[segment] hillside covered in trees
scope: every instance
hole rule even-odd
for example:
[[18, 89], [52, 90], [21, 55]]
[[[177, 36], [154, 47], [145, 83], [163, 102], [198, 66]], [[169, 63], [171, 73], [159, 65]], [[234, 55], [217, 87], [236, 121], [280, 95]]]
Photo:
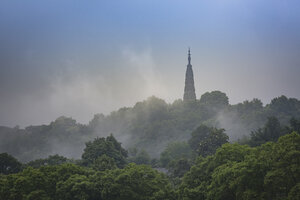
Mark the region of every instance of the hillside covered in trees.
[[193, 200], [197, 199], [236, 200], [264, 199], [269, 200], [300, 199], [300, 101], [282, 96], [274, 99], [266, 107], [257, 99], [234, 105], [229, 105], [227, 96], [223, 92], [215, 91], [203, 94], [199, 101], [190, 102], [176, 101], [171, 105], [153, 96], [131, 108], [123, 108], [108, 115], [97, 114], [88, 125], [79, 124], [71, 118], [60, 117], [49, 125], [29, 126], [24, 129], [1, 127], [0, 178], [0, 199], [11, 200], [118, 200], [126, 199], [137, 200]]
[[269, 200], [295, 200], [300, 198], [300, 104], [299, 100], [282, 96], [274, 99], [265, 106], [257, 99], [234, 105], [229, 105], [227, 95], [217, 90], [201, 96], [200, 100], [189, 102], [178, 100], [171, 104], [155, 97], [151, 97], [131, 108], [122, 108], [108, 115], [96, 114], [88, 125], [80, 124], [71, 118], [60, 117], [48, 125], [8, 128], [10, 127], [0, 127], [0, 199], [7, 200], [119, 200], [127, 199], [134, 200], [193, 200], [197, 199], [236, 200], [264, 199]]
[[[50, 156], [45, 159], [40, 159], [23, 164], [7, 153], [0, 154], [0, 199], [12, 200], [19, 199], [33, 200], [37, 199], [44, 200], [119, 200], [123, 199], [140, 200], [150, 200], [154, 199], [169, 200], [193, 200], [197, 199], [236, 200], [264, 199], [269, 200], [295, 200], [300, 198], [300, 134], [293, 130], [300, 127], [300, 121], [294, 121], [296, 126], [287, 127], [293, 132], [282, 136], [275, 142], [270, 141], [255, 147], [227, 142], [228, 138], [223, 129], [212, 128], [202, 125], [193, 132], [190, 140], [186, 143], [178, 142], [168, 146], [163, 152], [159, 161], [149, 160], [149, 156], [143, 152], [128, 157], [128, 153], [112, 135], [105, 138], [97, 138], [87, 143], [81, 160], [74, 161], [58, 155]], [[262, 132], [257, 132], [256, 136], [266, 131], [271, 125], [267, 123]], [[169, 171], [164, 173], [160, 172], [159, 166], [166, 167]], [[256, 138], [252, 134], [251, 139]]]
[[7, 152], [23, 162], [41, 158], [45, 158], [50, 155], [58, 154], [70, 158], [79, 159], [85, 146], [85, 143], [97, 137], [105, 137], [112, 134], [119, 140], [126, 149], [134, 149], [147, 152], [151, 157], [158, 158], [169, 143], [187, 141], [192, 137], [190, 133], [202, 124], [212, 127], [223, 128], [228, 136], [230, 142], [248, 140], [251, 133], [262, 127], [266, 123], [268, 118], [273, 116], [277, 118], [281, 127], [288, 125], [291, 118], [300, 119], [300, 101], [296, 99], [283, 96], [275, 98], [268, 104], [264, 106], [260, 100], [255, 99], [234, 105], [230, 105], [226, 94], [219, 91], [214, 91], [203, 94], [200, 99], [192, 102], [184, 102], [181, 100], [176, 100], [172, 104], [168, 104], [163, 100], [155, 97], [151, 97], [144, 101], [136, 103], [133, 107], [127, 108], [122, 108], [108, 115], [96, 114], [89, 124], [79, 124], [74, 119], [66, 117], [59, 117], [48, 125], [33, 126], [29, 126], [23, 129], [16, 127], [12, 128], [6, 127], [0, 127], [0, 152]]
[[97, 200], [101, 199], [114, 200], [128, 199], [135, 200], [160, 200], [193, 200], [197, 199], [238, 200], [262, 199], [273, 200], [295, 200], [300, 198], [300, 104], [299, 100], [282, 96], [274, 99], [265, 106], [257, 99], [233, 105], [229, 105], [227, 95], [217, 90], [201, 96], [200, 100], [189, 102], [178, 100], [171, 104], [155, 97], [151, 97], [131, 108], [122, 108], [108, 115], [96, 114], [88, 125], [80, 124], [71, 118], [60, 117], [48, 125], [29, 126], [24, 129], [4, 127], [0, 127], [0, 200]]

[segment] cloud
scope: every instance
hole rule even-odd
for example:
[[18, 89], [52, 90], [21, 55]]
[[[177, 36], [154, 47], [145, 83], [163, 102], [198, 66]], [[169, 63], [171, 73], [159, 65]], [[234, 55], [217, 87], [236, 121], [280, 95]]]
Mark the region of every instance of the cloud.
[[[167, 90], [165, 86], [161, 75], [152, 56], [150, 47], [139, 52], [128, 48], [123, 48], [119, 53], [119, 60], [110, 65], [100, 60], [93, 60], [88, 62], [78, 61], [78, 59], [66, 59], [60, 62], [57, 62], [51, 73], [46, 76], [46, 71], [39, 70], [35, 68], [28, 68], [30, 76], [15, 80], [15, 85], [21, 85], [22, 89], [21, 93], [17, 92], [16, 87], [11, 88], [11, 92], [8, 87], [4, 92], [8, 95], [9, 90], [12, 94], [1, 101], [1, 106], [5, 106], [4, 112], [9, 114], [1, 117], [6, 117], [6, 123], [11, 126], [17, 125], [26, 126], [32, 124], [48, 123], [53, 120], [62, 115], [72, 117], [82, 123], [88, 123], [92, 118], [95, 113], [101, 113], [108, 114], [112, 111], [125, 106], [132, 106], [137, 102], [145, 99], [150, 96], [155, 95], [161, 97], [167, 97]], [[44, 81], [42, 77], [47, 77]]]
[[[144, 98], [153, 95], [161, 97], [164, 96], [167, 92], [167, 88], [166, 88], [161, 75], [157, 66], [156, 65], [152, 56], [151, 49], [147, 49], [141, 52], [137, 52], [132, 50], [127, 49], [123, 50], [123, 56], [127, 61], [127, 65], [130, 66], [130, 67], [132, 71], [137, 74], [132, 74], [139, 76], [139, 79], [142, 83], [142, 85], [139, 84], [135, 87], [139, 87], [141, 86], [143, 87], [139, 89], [141, 92], [141, 97]], [[136, 77], [131, 77], [134, 78]]]

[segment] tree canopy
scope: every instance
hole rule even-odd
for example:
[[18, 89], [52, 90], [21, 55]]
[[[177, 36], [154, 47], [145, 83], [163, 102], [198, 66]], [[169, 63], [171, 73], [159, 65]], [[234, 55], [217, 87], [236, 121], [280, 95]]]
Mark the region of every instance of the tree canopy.
[[192, 136], [190, 140], [189, 139], [189, 143], [192, 149], [200, 155], [205, 156], [209, 155], [214, 154], [217, 148], [221, 147], [222, 144], [227, 143], [229, 138], [228, 137], [225, 133], [225, 129], [218, 129], [213, 127], [209, 127], [205, 125], [200, 125], [196, 130], [192, 132]]
[[[78, 123], [72, 118], [60, 117], [48, 125], [30, 126], [23, 129], [17, 126], [13, 128], [0, 127], [0, 152], [8, 152], [0, 154], [0, 199], [10, 200], [23, 199], [63, 200], [134, 199], [175, 199], [185, 200], [192, 199], [271, 199], [299, 199], [300, 161], [299, 137], [300, 125], [300, 101], [282, 96], [274, 99], [265, 106], [257, 99], [230, 106], [227, 95], [218, 91], [206, 93], [199, 100], [191, 102], [176, 101], [170, 105], [160, 98], [151, 97], [129, 108], [122, 108], [107, 115], [98, 114], [86, 125]], [[240, 137], [244, 136], [243, 145], [234, 142], [234, 136]]]
[[182, 199], [214, 199], [218, 200], [251, 199], [264, 199], [268, 200], [285, 199], [294, 199], [299, 193], [294, 191], [299, 187], [300, 173], [300, 135], [296, 132], [280, 137], [277, 143], [269, 142], [260, 146], [255, 148], [251, 148], [245, 145], [233, 144], [225, 144], [217, 151], [215, 155], [204, 158], [199, 157], [196, 164], [184, 177], [182, 185], [180, 187], [180, 194]]
[[17, 159], [10, 155], [6, 153], [1, 153], [0, 156], [0, 174], [7, 174], [16, 173], [20, 171], [22, 166], [22, 162], [21, 164]]
[[[0, 174], [0, 199], [10, 200], [21, 199], [66, 200], [118, 200], [122, 199], [143, 200], [159, 199], [164, 200], [214, 199], [218, 200], [245, 200], [256, 199], [277, 200], [286, 199], [290, 200], [299, 198], [300, 162], [300, 135], [295, 131], [278, 138], [277, 142], [268, 142], [259, 146], [253, 147], [238, 144], [225, 143], [213, 153], [205, 157], [199, 155], [194, 163], [187, 159], [188, 154], [181, 154], [178, 149], [186, 149], [187, 143], [171, 143], [165, 152], [174, 156], [168, 164], [171, 175], [171, 178], [148, 165], [127, 164], [122, 168], [116, 168], [114, 154], [96, 156], [95, 160], [87, 167], [65, 162], [60, 163], [61, 157], [57, 155], [48, 158], [55, 161], [51, 164], [44, 164], [33, 167], [26, 165], [19, 172], [5, 173]], [[113, 146], [113, 151], [123, 149], [113, 136], [101, 139], [97, 138], [88, 145]], [[16, 161], [13, 157], [7, 154], [1, 154], [1, 156]], [[95, 147], [97, 151], [104, 148]], [[98, 154], [85, 154], [89, 156]]]
[[124, 167], [126, 163], [127, 152], [121, 145], [114, 137], [115, 136], [111, 135], [105, 138], [98, 138], [94, 139], [94, 141], [86, 143], [86, 147], [82, 155], [82, 159], [84, 164], [87, 165], [91, 165], [101, 156], [105, 155], [109, 157], [110, 158], [112, 158], [118, 167]]
[[80, 124], [73, 119], [68, 117], [59, 117], [48, 125], [30, 126], [23, 128], [16, 127], [12, 128], [0, 126], [0, 152], [6, 152], [14, 156], [23, 162], [28, 162], [36, 159], [47, 158], [48, 156], [58, 154], [65, 157], [79, 159], [85, 146], [85, 143], [97, 137], [106, 137], [111, 133], [121, 142], [124, 148], [135, 147], [140, 150], [143, 149], [152, 157], [158, 158], [163, 150], [170, 142], [187, 141], [190, 137], [190, 133], [202, 124], [215, 127], [219, 129], [224, 128], [229, 137], [229, 141], [237, 141], [242, 138], [250, 136], [251, 131], [256, 130], [264, 125], [270, 116], [275, 116], [283, 127], [289, 124], [290, 118], [300, 119], [300, 101], [296, 99], [283, 96], [275, 98], [268, 104], [264, 106], [259, 99], [247, 100], [241, 103], [230, 105], [226, 94], [219, 91], [214, 91], [203, 94], [199, 100], [191, 102], [185, 102], [179, 99], [171, 103], [167, 103], [163, 100], [153, 96], [143, 101], [137, 103], [132, 107], [125, 107], [118, 110], [114, 111], [107, 115], [101, 114], [96, 114], [92, 120], [87, 124]]

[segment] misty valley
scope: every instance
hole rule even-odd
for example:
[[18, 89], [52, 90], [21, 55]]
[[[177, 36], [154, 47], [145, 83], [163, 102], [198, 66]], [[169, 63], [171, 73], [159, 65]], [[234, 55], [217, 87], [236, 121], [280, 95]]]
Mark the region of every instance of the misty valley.
[[130, 107], [124, 107], [107, 115], [97, 114], [86, 124], [77, 123], [75, 119], [62, 116], [47, 125], [20, 127], [0, 127], [0, 200], [27, 199], [92, 200], [101, 199], [110, 200], [119, 199], [142, 200], [159, 199], [163, 200], [226, 199], [300, 199], [300, 103], [298, 99], [282, 96], [274, 98], [269, 104], [265, 105], [258, 99], [231, 105], [226, 94], [219, 91], [205, 92], [198, 100], [177, 100], [170, 104], [161, 99], [153, 96]]

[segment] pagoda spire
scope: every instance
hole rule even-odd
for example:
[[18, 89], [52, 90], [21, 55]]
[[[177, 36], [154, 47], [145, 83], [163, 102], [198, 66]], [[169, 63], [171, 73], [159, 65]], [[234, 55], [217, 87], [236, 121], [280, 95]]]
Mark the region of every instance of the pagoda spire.
[[190, 47], [188, 50], [188, 65], [191, 65], [191, 60]]
[[195, 92], [194, 81], [193, 72], [191, 62], [191, 58], [190, 47], [188, 50], [188, 63], [186, 71], [185, 82], [184, 95], [183, 100], [186, 101], [196, 100], [196, 96]]

